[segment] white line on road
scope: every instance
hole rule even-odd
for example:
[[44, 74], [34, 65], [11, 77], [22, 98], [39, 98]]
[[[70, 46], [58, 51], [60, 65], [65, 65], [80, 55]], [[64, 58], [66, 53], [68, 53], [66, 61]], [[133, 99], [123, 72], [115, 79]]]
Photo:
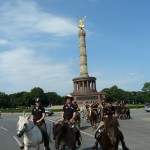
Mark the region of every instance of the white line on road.
[[8, 130], [6, 128], [2, 127], [0, 127], [2, 130], [3, 128], [3, 130], [8, 132]]
[[18, 139], [14, 136], [13, 137], [20, 147], [21, 145], [22, 147], [22, 145]]

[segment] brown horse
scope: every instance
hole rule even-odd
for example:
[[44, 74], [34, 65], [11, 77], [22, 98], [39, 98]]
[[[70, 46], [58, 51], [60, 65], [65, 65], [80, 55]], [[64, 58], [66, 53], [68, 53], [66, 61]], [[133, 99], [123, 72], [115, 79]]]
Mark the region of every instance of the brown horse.
[[98, 118], [96, 111], [95, 112], [91, 106], [90, 105], [88, 112], [88, 118], [90, 121], [91, 125], [93, 128], [93, 130], [96, 129], [97, 116]]
[[118, 118], [122, 120], [123, 119], [131, 119], [130, 114], [130, 109], [129, 108], [124, 106], [118, 106], [120, 105], [116, 106], [115, 105], [116, 112], [118, 116]]
[[53, 125], [53, 138], [55, 141], [55, 148], [58, 149], [59, 149], [59, 146], [61, 150], [65, 150], [66, 145], [67, 146], [71, 148], [71, 150], [75, 150], [76, 144], [76, 137], [75, 133], [71, 128], [69, 124], [70, 123], [64, 122], [60, 122], [58, 123]]
[[79, 112], [77, 110], [75, 120], [76, 124], [78, 127], [79, 128], [80, 128], [81, 118], [81, 116]]
[[120, 139], [120, 135], [118, 131], [119, 123], [117, 119], [115, 118], [117, 117], [110, 116], [108, 117], [104, 120], [104, 132], [102, 134], [100, 140], [99, 138], [99, 143], [101, 147], [102, 150], [118, 150], [118, 147]]
[[130, 116], [130, 112], [129, 108], [128, 108], [124, 106], [122, 106], [120, 112], [120, 119], [130, 119], [131, 117]]

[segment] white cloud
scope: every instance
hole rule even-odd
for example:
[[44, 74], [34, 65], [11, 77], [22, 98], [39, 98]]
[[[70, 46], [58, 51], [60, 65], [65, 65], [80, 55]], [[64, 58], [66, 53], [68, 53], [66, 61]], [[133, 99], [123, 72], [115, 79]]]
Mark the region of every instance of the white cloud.
[[38, 86], [39, 87], [43, 88], [44, 91], [54, 91], [58, 93], [59, 94], [63, 94], [68, 92], [73, 87], [72, 82], [71, 67], [69, 63], [69, 60], [66, 64], [52, 63], [52, 61], [48, 57], [43, 55], [39, 56], [33, 50], [29, 49], [19, 48], [21, 49], [16, 49], [9, 51], [0, 53], [0, 68], [1, 72], [0, 76], [1, 80], [0, 83], [1, 87], [0, 91], [8, 93], [13, 93], [23, 91], [29, 91], [33, 88]]
[[3, 39], [0, 39], [0, 46], [7, 45], [8, 43], [8, 41]]
[[28, 34], [32, 35], [34, 33], [47, 33], [51, 34], [55, 36], [64, 36], [75, 35], [77, 32], [77, 28], [76, 23], [75, 23], [69, 18], [67, 18], [48, 13], [42, 11], [38, 5], [33, 1], [14, 0], [12, 1], [7, 1], [3, 2], [0, 6], [0, 21], [1, 19], [0, 28], [0, 32], [4, 34], [12, 35], [17, 36], [25, 36]]

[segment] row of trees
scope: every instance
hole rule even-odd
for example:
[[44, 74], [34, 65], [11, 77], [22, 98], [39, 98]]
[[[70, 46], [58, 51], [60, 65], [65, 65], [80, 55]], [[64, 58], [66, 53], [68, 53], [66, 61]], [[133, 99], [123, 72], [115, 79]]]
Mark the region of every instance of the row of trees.
[[40, 97], [41, 101], [44, 106], [53, 105], [60, 105], [65, 103], [64, 98], [60, 96], [56, 93], [54, 92], [50, 92], [44, 93], [43, 89], [40, 88], [40, 87], [36, 87], [34, 88], [29, 92], [21, 92], [8, 95], [4, 93], [0, 92], [0, 108], [8, 108], [12, 107], [15, 108], [19, 106], [23, 106], [30, 107], [35, 104], [35, 99], [36, 97]]
[[[35, 99], [36, 97], [40, 97], [44, 106], [53, 105], [60, 105], [65, 103], [64, 98], [65, 97], [60, 96], [56, 93], [54, 92], [50, 92], [44, 93], [43, 89], [42, 89], [39, 87], [35, 87], [29, 92], [21, 92], [8, 95], [4, 93], [0, 92], [0, 108], [8, 108], [12, 107], [14, 108], [18, 106], [23, 106], [30, 107], [35, 104]], [[107, 94], [105, 95], [111, 95], [109, 96], [113, 97], [114, 101], [124, 101], [127, 103], [135, 103], [133, 104], [145, 103], [146, 101], [150, 101], [150, 82], [146, 82], [141, 90], [142, 91], [134, 91], [130, 92], [128, 91], [124, 91], [124, 90], [119, 88], [115, 85], [110, 88], [106, 88], [101, 91], [104, 92]]]
[[149, 83], [145, 83], [141, 91], [125, 91], [119, 88], [115, 85], [110, 88], [106, 88], [101, 91], [106, 93], [106, 95], [109, 95], [114, 98], [112, 99], [115, 101], [124, 101], [125, 103], [136, 104], [142, 104], [148, 101], [150, 101], [150, 81]]

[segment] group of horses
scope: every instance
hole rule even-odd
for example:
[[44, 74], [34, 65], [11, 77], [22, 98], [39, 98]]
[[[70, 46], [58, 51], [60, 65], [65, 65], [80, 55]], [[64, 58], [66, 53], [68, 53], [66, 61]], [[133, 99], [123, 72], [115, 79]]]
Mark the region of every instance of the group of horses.
[[[51, 130], [53, 127], [53, 139], [55, 142], [55, 148], [58, 149], [65, 150], [65, 146], [69, 146], [71, 150], [75, 150], [76, 148], [76, 132], [74, 132], [75, 127], [74, 129], [73, 125], [67, 122], [58, 122], [51, 127], [51, 125], [47, 123], [46, 125], [47, 127], [47, 131], [50, 143], [52, 141], [50, 138]], [[42, 134], [39, 128], [31, 121], [29, 117], [24, 114], [24, 115], [19, 117], [19, 119], [18, 124], [17, 122], [18, 128], [17, 133], [18, 137], [22, 137], [23, 134], [24, 136], [24, 140], [23, 138], [24, 144], [24, 150], [28, 150], [32, 147], [33, 147], [37, 150], [41, 149], [40, 148], [40, 144], [43, 143], [43, 139]], [[110, 116], [112, 117], [108, 117], [104, 123], [105, 129], [105, 131], [101, 138], [102, 139], [98, 141], [101, 146], [102, 150], [117, 150], [120, 139], [120, 136], [117, 129], [118, 129], [119, 123], [117, 117]], [[80, 128], [81, 117], [82, 118], [84, 119], [84, 123], [86, 122], [90, 122], [93, 129], [93, 130], [96, 129], [97, 125], [96, 126], [97, 122], [98, 119], [102, 120], [102, 116], [103, 106], [100, 110], [95, 110], [90, 106], [87, 108], [84, 104], [77, 113], [76, 118], [76, 123], [78, 128]], [[130, 117], [130, 110], [116, 106], [116, 111], [118, 118], [123, 119], [129, 119]]]
[[[105, 105], [104, 103], [103, 105], [101, 105], [98, 107], [96, 109], [89, 105], [88, 107], [85, 105], [81, 106], [80, 111], [81, 114], [82, 112], [82, 118], [84, 119], [84, 123], [86, 122], [90, 122], [93, 129], [93, 130], [97, 127], [96, 125], [98, 121], [99, 120], [103, 120], [103, 111], [106, 106]], [[119, 104], [114, 106], [116, 107], [115, 108], [116, 112], [115, 114], [116, 118], [123, 120], [124, 119], [131, 119], [130, 114], [130, 109], [127, 107], [123, 105]]]

